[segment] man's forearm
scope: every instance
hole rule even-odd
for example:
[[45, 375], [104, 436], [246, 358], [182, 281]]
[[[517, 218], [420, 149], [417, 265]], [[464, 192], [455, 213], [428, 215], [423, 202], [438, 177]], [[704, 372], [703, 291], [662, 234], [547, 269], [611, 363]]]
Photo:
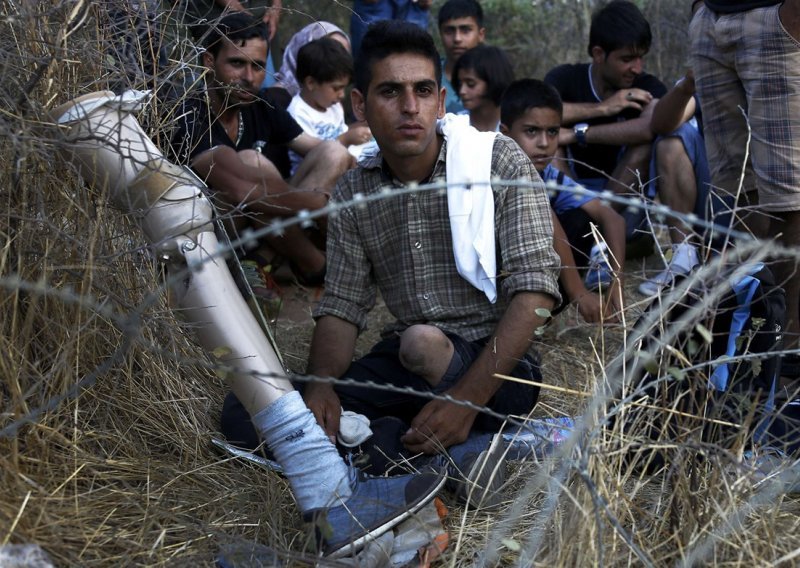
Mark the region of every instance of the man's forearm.
[[357, 336], [357, 327], [351, 323], [334, 316], [323, 316], [317, 320], [312, 339], [307, 373], [314, 376], [339, 378], [344, 375], [352, 360]]
[[506, 374], [512, 371], [529, 349], [531, 340], [536, 329], [545, 323], [545, 318], [535, 313], [538, 308], [550, 310], [554, 307], [554, 299], [547, 294], [531, 292], [519, 292], [513, 298], [497, 326], [495, 332], [479, 356], [473, 363], [466, 373], [448, 393], [455, 398], [467, 400], [480, 405], [485, 405], [501, 386], [503, 380], [492, 377], [495, 373]]
[[[585, 132], [586, 144], [618, 145], [616, 146], [646, 144], [652, 142], [654, 135], [650, 127], [650, 115], [639, 117], [640, 118], [613, 123], [590, 126]], [[570, 144], [577, 143], [576, 137], [567, 132], [568, 136], [559, 138], [559, 142]]]
[[304, 209], [313, 210], [327, 205], [327, 196], [321, 192], [298, 191], [284, 181], [273, 165], [263, 168], [246, 163], [234, 149], [226, 146], [218, 146], [199, 155], [191, 163], [192, 168], [210, 187], [219, 192], [226, 202], [233, 206], [246, 205], [252, 210], [271, 216], [291, 216]]
[[595, 118], [606, 116], [604, 108], [601, 103], [563, 103], [563, 110], [562, 124], [570, 125]]

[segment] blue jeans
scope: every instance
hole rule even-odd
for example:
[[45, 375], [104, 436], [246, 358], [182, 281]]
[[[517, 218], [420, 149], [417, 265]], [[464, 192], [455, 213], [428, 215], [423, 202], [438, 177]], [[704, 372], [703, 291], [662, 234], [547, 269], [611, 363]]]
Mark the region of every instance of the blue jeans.
[[354, 0], [350, 29], [352, 52], [354, 57], [358, 54], [363, 36], [370, 24], [380, 20], [398, 19], [413, 23], [426, 30], [428, 26], [429, 11], [421, 9], [416, 2], [409, 0], [379, 0], [373, 3], [366, 2], [362, 0]]

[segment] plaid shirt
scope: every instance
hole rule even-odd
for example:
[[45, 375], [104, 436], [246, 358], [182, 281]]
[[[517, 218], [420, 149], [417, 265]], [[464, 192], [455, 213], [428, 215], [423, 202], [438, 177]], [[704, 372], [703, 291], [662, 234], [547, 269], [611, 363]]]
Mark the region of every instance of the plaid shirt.
[[[350, 202], [357, 193], [367, 196], [386, 191], [388, 197], [364, 205], [348, 207], [330, 218], [327, 249], [328, 267], [324, 296], [314, 311], [314, 317], [333, 315], [356, 325], [361, 332], [366, 326], [367, 314], [374, 305], [378, 289], [396, 321], [382, 330], [385, 338], [414, 324], [430, 324], [471, 341], [490, 336], [513, 295], [519, 291], [541, 292], [560, 300], [557, 282], [560, 262], [552, 246], [553, 233], [548, 200], [543, 184], [531, 162], [512, 140], [498, 134], [493, 148], [491, 178], [532, 181], [532, 188], [494, 186], [496, 244], [498, 252], [498, 302], [491, 304], [483, 292], [472, 286], [458, 274], [453, 251], [446, 193], [437, 189], [391, 196], [391, 189], [407, 187], [389, 175], [380, 155], [361, 159], [360, 167], [348, 172], [340, 179], [332, 198], [336, 202]], [[430, 182], [444, 182], [446, 178], [446, 146], [443, 142]]]

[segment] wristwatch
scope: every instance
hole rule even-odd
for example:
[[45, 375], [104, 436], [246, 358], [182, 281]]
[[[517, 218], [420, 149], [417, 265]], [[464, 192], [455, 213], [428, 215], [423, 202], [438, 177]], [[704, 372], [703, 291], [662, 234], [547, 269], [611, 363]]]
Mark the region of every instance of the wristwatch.
[[587, 143], [586, 138], [586, 133], [589, 128], [589, 124], [584, 122], [575, 124], [573, 129], [579, 146], [585, 147]]

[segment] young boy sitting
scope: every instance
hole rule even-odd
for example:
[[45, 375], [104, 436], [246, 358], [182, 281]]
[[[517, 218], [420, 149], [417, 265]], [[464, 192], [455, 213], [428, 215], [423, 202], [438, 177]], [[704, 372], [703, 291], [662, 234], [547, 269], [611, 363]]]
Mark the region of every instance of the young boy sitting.
[[[588, 321], [597, 321], [604, 316], [607, 322], [612, 314], [621, 308], [622, 270], [625, 259], [625, 224], [623, 218], [609, 206], [593, 196], [580, 195], [560, 188], [551, 194], [551, 206], [554, 211], [554, 246], [562, 261], [560, 284], [570, 301], [576, 301], [581, 315]], [[524, 79], [513, 82], [504, 93], [501, 103], [501, 132], [514, 139], [532, 161], [545, 183], [552, 182], [561, 188], [578, 185], [550, 164], [558, 148], [558, 140], [562, 116], [562, 102], [558, 93], [554, 88], [539, 80]], [[572, 251], [573, 246], [589, 264], [585, 284], [578, 276]], [[587, 290], [600, 289], [608, 301], [604, 309], [595, 294], [589, 294]], [[602, 238], [599, 242], [594, 238], [591, 223], [598, 225]]]
[[[353, 62], [351, 54], [337, 41], [327, 36], [308, 43], [300, 49], [297, 56], [296, 77], [300, 87], [299, 93], [294, 96], [287, 110], [300, 125], [306, 133], [323, 140], [337, 140], [350, 149], [352, 154], [357, 157], [358, 151], [355, 147], [367, 142], [372, 138], [368, 126], [360, 125], [349, 128], [345, 122], [344, 111], [341, 102], [353, 74]], [[293, 175], [303, 157], [290, 151], [291, 169]]]

